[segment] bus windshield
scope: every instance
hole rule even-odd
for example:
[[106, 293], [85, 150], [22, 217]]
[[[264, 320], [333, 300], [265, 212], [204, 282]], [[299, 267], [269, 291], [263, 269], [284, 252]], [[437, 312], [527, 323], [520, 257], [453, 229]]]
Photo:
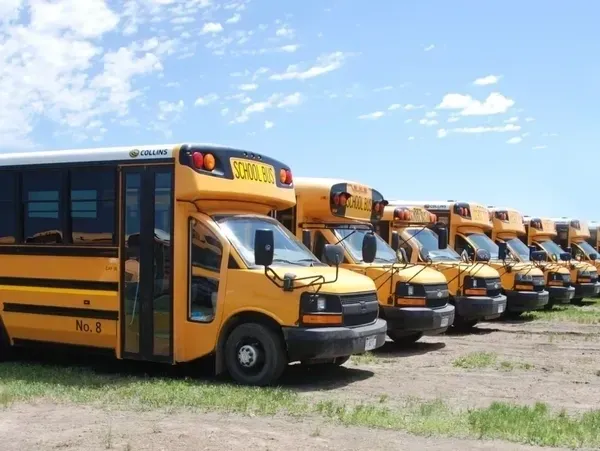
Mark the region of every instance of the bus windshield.
[[467, 235], [472, 245], [477, 249], [482, 249], [487, 250], [490, 254], [491, 259], [498, 259], [498, 246], [486, 235], [482, 233], [470, 233]]
[[597, 251], [587, 242], [578, 242], [580, 243], [576, 243], [584, 252], [588, 258], [590, 254], [594, 254], [598, 255], [598, 251]]
[[227, 237], [248, 265], [252, 267], [256, 266], [254, 258], [254, 243], [256, 230], [261, 229], [272, 230], [274, 235], [274, 251], [273, 266], [295, 265], [302, 266], [327, 266], [321, 262], [290, 232], [275, 220], [268, 217], [254, 216], [227, 216], [218, 218], [217, 222]]
[[[365, 234], [369, 232], [363, 229], [335, 228], [335, 236], [340, 240], [342, 245], [346, 248], [356, 262], [363, 262], [362, 255], [362, 245]], [[377, 246], [376, 257], [374, 262], [385, 263], [394, 263], [398, 260], [396, 254], [394, 251], [379, 235], [375, 234]]]
[[438, 237], [436, 233], [429, 229], [425, 228], [419, 229], [414, 228], [410, 229], [406, 229], [405, 232], [418, 243], [422, 259], [425, 260], [431, 259], [433, 261], [459, 261], [461, 256], [453, 249], [449, 247], [442, 249], [438, 249]]
[[530, 262], [529, 248], [518, 238], [513, 238], [506, 241], [507, 245], [511, 252], [517, 255], [522, 262]]
[[550, 240], [548, 240], [539, 243], [544, 250], [546, 251], [549, 256], [553, 256], [557, 261], [560, 257], [560, 254], [565, 252], [559, 245], [554, 242]]

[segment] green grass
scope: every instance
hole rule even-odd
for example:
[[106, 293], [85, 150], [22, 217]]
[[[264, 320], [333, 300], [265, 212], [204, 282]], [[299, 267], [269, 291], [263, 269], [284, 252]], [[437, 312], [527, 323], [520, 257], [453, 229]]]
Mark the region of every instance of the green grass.
[[373, 353], [369, 352], [365, 352], [366, 353], [351, 356], [350, 362], [357, 365], [365, 365], [374, 364], [381, 361], [381, 359], [378, 359]]
[[492, 352], [473, 352], [460, 357], [453, 361], [453, 366], [455, 367], [469, 370], [474, 369], [494, 368], [502, 371], [525, 370], [530, 370], [535, 367], [531, 364], [523, 362], [505, 361], [498, 361], [498, 357], [496, 353]]
[[495, 365], [497, 360], [497, 355], [492, 352], [473, 352], [460, 357], [453, 361], [453, 366], [460, 368], [467, 369], [481, 369], [491, 367]]
[[522, 320], [528, 320], [563, 321], [568, 321], [583, 324], [600, 324], [600, 298], [589, 298], [584, 300], [585, 304], [581, 305], [568, 304], [562, 305], [563, 304], [556, 305], [549, 311], [544, 310], [529, 312], [520, 316]]
[[[389, 407], [387, 396], [381, 395], [368, 402], [356, 405], [332, 399], [316, 403], [292, 390], [283, 388], [255, 388], [183, 379], [127, 377], [94, 373], [88, 369], [55, 367], [30, 364], [8, 363], [0, 365], [0, 401], [6, 409], [11, 403], [44, 400], [56, 403], [74, 403], [124, 409], [161, 409], [165, 410], [188, 409], [261, 415], [282, 414], [299, 417], [311, 417], [344, 425], [407, 431], [419, 435], [435, 435], [489, 439], [500, 439], [543, 446], [600, 447], [600, 409], [576, 416], [553, 412], [545, 405], [539, 404], [533, 407], [494, 403], [490, 407], [465, 410], [453, 409], [440, 400], [430, 401], [411, 400], [402, 405]], [[105, 440], [108, 446], [112, 441], [110, 427]], [[310, 435], [319, 436], [322, 431], [320, 426]]]

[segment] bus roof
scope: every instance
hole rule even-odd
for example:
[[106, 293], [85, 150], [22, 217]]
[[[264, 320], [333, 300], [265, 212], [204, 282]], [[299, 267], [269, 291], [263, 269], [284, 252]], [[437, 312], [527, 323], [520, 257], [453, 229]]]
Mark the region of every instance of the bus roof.
[[523, 222], [528, 228], [530, 235], [542, 235], [555, 236], [557, 235], [556, 226], [554, 220], [550, 218], [525, 215], [523, 217]]
[[385, 221], [391, 221], [397, 223], [404, 223], [401, 227], [407, 227], [411, 225], [417, 225], [421, 226], [435, 223], [435, 215], [431, 213], [424, 207], [417, 205], [406, 205], [402, 203], [386, 206], [383, 215], [381, 219]]
[[488, 210], [492, 213], [492, 222], [494, 233], [499, 234], [505, 233], [506, 234], [511, 234], [522, 235], [526, 233], [525, 225], [522, 214], [516, 209], [508, 207], [502, 207], [488, 206]]
[[433, 209], [443, 211], [449, 211], [452, 206], [457, 203], [471, 203], [481, 205], [477, 202], [451, 201], [435, 201], [437, 200], [429, 201], [403, 200], [389, 200], [389, 205], [396, 206], [403, 206], [408, 207], [413, 206], [417, 206], [428, 209]]
[[297, 197], [297, 203], [301, 205], [303, 214], [306, 219], [311, 218], [326, 221], [338, 221], [342, 220], [374, 222], [380, 219], [387, 202], [379, 191], [366, 185], [345, 179], [329, 178], [295, 177], [294, 186]]
[[25, 152], [5, 153], [0, 154], [0, 167], [37, 165], [68, 164], [96, 162], [127, 161], [135, 160], [171, 159], [176, 157], [180, 148], [185, 145], [201, 148], [214, 150], [231, 148], [213, 144], [187, 143], [138, 145], [113, 147], [49, 150], [37, 150]]

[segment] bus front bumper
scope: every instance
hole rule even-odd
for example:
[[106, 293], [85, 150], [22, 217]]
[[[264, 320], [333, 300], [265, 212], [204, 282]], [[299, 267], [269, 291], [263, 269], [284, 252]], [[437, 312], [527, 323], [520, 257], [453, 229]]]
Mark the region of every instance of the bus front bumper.
[[363, 353], [383, 346], [386, 340], [387, 326], [385, 320], [378, 318], [374, 323], [362, 326], [352, 327], [317, 327], [313, 328], [293, 327], [282, 327], [283, 333], [287, 348], [289, 362], [319, 359], [329, 359]]
[[456, 315], [466, 320], [488, 320], [500, 317], [507, 307], [507, 297], [504, 295], [499, 295], [495, 297], [483, 296], [460, 296], [455, 297], [456, 308], [457, 310]]
[[575, 297], [582, 298], [588, 297], [592, 297], [600, 293], [600, 282], [595, 283], [579, 283], [575, 285]]
[[423, 335], [437, 335], [445, 332], [454, 323], [455, 307], [448, 303], [446, 306], [434, 309], [425, 307], [396, 307], [380, 306], [384, 317], [387, 322], [387, 328], [404, 334], [413, 333], [423, 333]]
[[542, 309], [549, 301], [549, 292], [545, 290], [539, 292], [531, 291], [518, 291], [506, 290], [507, 300], [507, 312], [522, 312], [538, 310]]
[[575, 295], [576, 291], [574, 287], [548, 287], [549, 294], [550, 300], [553, 304], [568, 304]]

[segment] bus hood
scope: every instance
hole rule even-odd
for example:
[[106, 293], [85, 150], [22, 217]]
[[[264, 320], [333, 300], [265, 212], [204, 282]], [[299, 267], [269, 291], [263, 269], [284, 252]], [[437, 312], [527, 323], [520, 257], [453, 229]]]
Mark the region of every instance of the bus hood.
[[[542, 270], [538, 267], [530, 263], [509, 263], [506, 268], [510, 267], [513, 273], [521, 273], [533, 276], [543, 276], [544, 274]], [[494, 261], [493, 264], [496, 269], [504, 271], [504, 264], [499, 261]]]
[[[281, 279], [287, 274], [294, 274], [296, 279], [294, 283], [295, 287], [306, 287], [312, 284], [315, 290], [321, 282], [323, 284], [320, 290], [322, 293], [341, 294], [350, 294], [373, 291], [377, 291], [374, 282], [368, 277], [340, 267], [336, 281], [336, 268], [327, 266], [306, 267], [296, 266], [273, 266], [271, 267]], [[282, 281], [277, 281], [280, 286]], [[305, 280], [297, 280], [307, 277]], [[263, 270], [258, 271], [264, 274]]]
[[568, 268], [563, 264], [554, 262], [542, 262], [540, 266], [541, 270], [545, 272], [549, 272], [561, 274], [566, 274], [564, 275], [570, 274], [570, 272]]
[[445, 284], [446, 282], [444, 275], [432, 267], [426, 267], [422, 265], [415, 266], [410, 264], [406, 266], [404, 264], [384, 265], [370, 264], [372, 265], [360, 264], [353, 264], [349, 265], [345, 265], [345, 267], [355, 272], [365, 274], [373, 280], [378, 287], [385, 283], [389, 283], [392, 274], [394, 284], [397, 282], [405, 282], [409, 280], [413, 283], [418, 284]]
[[433, 266], [441, 271], [446, 271], [452, 269], [456, 270], [465, 275], [477, 275], [477, 277], [490, 278], [500, 278], [499, 272], [493, 267], [487, 264], [476, 264], [460, 262], [434, 262]]

